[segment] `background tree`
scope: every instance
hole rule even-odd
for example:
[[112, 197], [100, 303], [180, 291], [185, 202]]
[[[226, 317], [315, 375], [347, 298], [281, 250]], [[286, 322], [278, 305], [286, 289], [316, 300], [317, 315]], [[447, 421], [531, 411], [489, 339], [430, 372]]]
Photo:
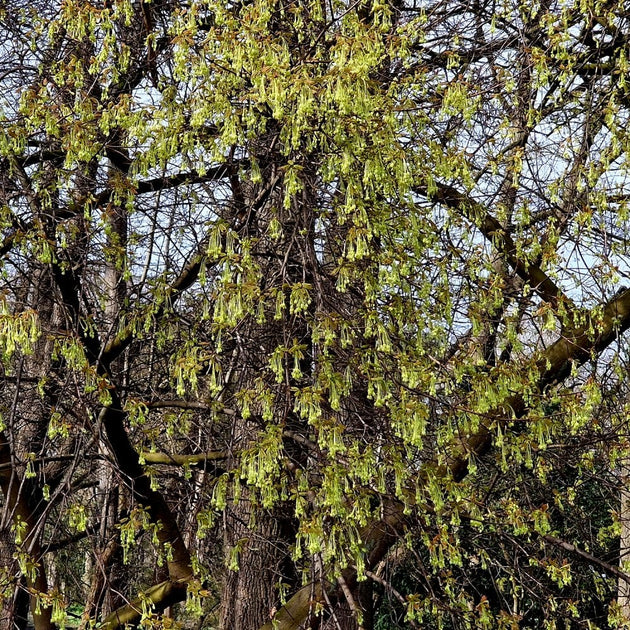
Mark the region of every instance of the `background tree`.
[[0, 119], [2, 424], [0, 443], [2, 623], [24, 629], [28, 600], [37, 630], [51, 630], [74, 613], [84, 628], [160, 627], [199, 619], [199, 627], [243, 628], [542, 627], [620, 627], [627, 622], [627, 368], [630, 291], [622, 285], [628, 274], [628, 12], [622, 2], [323, 2], [319, 0], [151, 2], [66, 0], [47, 4], [8, 2], [0, 6], [2, 107]]

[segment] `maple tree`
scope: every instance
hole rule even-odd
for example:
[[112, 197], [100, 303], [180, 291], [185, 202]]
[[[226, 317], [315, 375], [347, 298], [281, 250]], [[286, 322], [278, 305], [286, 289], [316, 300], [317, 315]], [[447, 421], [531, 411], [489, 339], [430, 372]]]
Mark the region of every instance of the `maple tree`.
[[13, 2], [0, 4], [0, 84], [0, 167], [2, 411], [0, 441], [0, 620], [9, 627], [26, 628], [29, 606], [36, 630], [50, 630], [76, 620], [82, 628], [171, 627], [198, 619], [202, 627], [250, 629], [441, 627], [446, 628], [619, 627], [628, 622], [628, 381], [628, 213], [629, 13], [622, 2], [373, 1], [267, 0]]

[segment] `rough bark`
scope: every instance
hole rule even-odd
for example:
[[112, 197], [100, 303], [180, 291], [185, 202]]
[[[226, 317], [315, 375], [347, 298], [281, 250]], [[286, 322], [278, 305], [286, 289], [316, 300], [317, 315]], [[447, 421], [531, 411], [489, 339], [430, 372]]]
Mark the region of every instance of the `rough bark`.
[[[295, 527], [290, 515], [284, 514], [282, 505], [270, 510], [261, 509], [254, 493], [244, 490], [239, 500], [231, 502], [225, 513], [224, 553], [228, 564], [238, 546], [238, 571], [228, 569], [225, 576], [222, 595], [221, 628], [225, 630], [247, 630], [258, 627], [272, 617], [279, 603], [278, 582], [293, 585], [296, 579], [290, 558], [289, 547], [295, 539]], [[263, 184], [257, 185], [240, 179], [236, 173], [231, 178], [233, 201], [234, 224], [244, 220], [242, 229], [255, 244], [255, 252], [264, 263], [263, 274], [267, 282], [281, 288], [283, 284], [302, 281], [305, 264], [298, 247], [293, 245], [301, 232], [308, 234], [312, 229], [312, 201], [305, 190], [302, 201], [286, 212], [286, 216], [277, 217], [274, 205], [282, 207], [282, 188], [279, 171], [282, 158], [273, 147], [275, 129], [269, 128], [266, 136], [252, 143], [251, 150], [263, 167]], [[241, 337], [250, 340], [258, 340], [259, 347], [254, 350], [248, 341], [239, 350], [242, 367], [228, 386], [233, 391], [254, 389], [255, 380], [268, 369], [268, 358], [275, 349], [291, 338], [304, 339], [309, 335], [302, 325], [274, 321], [273, 313], [269, 313], [267, 323], [263, 325], [252, 322]], [[246, 420], [238, 415], [233, 419], [232, 442], [246, 448], [256, 440], [261, 428], [260, 421]], [[282, 221], [284, 235], [278, 243], [268, 237], [268, 228], [272, 217]], [[275, 404], [278, 409], [290, 409], [286, 391], [277, 391]], [[303, 370], [306, 375], [311, 369], [310, 365]]]
[[249, 505], [244, 497], [238, 504], [233, 504], [226, 516], [226, 548], [229, 554], [237, 546], [242, 550], [238, 554], [238, 570], [228, 570], [226, 576], [222, 592], [222, 598], [225, 603], [222, 613], [221, 627], [227, 630], [247, 630], [258, 627], [274, 614], [273, 606], [278, 597], [275, 585], [280, 577], [279, 565], [286, 550], [278, 549], [279, 525], [276, 515], [268, 514], [257, 515], [258, 523], [254, 526], [249, 525], [247, 512]]

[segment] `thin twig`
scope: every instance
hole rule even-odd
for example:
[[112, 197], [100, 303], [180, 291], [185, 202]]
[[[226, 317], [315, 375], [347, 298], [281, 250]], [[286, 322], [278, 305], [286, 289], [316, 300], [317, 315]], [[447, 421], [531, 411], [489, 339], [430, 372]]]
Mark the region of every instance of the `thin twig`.
[[350, 608], [353, 614], [357, 620], [358, 626], [358, 630], [364, 630], [362, 622], [362, 615], [361, 611], [354, 598], [344, 578], [340, 575], [337, 580], [342, 590]]
[[[369, 570], [365, 570], [365, 575], [375, 582], [383, 586], [387, 590], [391, 592], [399, 601], [403, 606], [407, 607], [408, 603], [407, 599], [388, 582], [380, 577], [376, 574]], [[418, 626], [413, 619], [407, 617], [408, 623], [416, 630], [420, 630]]]

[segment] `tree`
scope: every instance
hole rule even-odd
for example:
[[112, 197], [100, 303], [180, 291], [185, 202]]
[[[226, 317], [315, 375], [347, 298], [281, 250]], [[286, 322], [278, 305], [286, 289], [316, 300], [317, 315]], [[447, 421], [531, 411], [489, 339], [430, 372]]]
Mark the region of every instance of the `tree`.
[[630, 327], [627, 158], [629, 13], [622, 2], [507, 3], [442, 1], [342, 2], [111, 0], [21, 4], [16, 0], [0, 6], [2, 107], [0, 140], [2, 296], [0, 316], [3, 380], [0, 444], [2, 624], [24, 629], [28, 599], [37, 630], [51, 630], [76, 613], [84, 628], [171, 627], [175, 619], [225, 628], [379, 628], [400, 625], [452, 628], [555, 627], [562, 623], [615, 628], [628, 623], [627, 570], [628, 347], [624, 332]]

